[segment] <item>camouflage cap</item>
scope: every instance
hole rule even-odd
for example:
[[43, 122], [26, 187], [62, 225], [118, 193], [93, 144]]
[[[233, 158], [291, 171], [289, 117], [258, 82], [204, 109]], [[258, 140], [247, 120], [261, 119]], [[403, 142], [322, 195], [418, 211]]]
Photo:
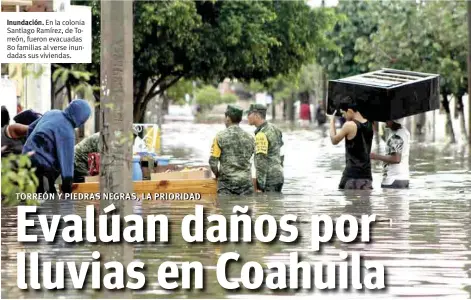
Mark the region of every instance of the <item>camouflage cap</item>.
[[243, 109], [241, 107], [234, 105], [228, 105], [225, 114], [228, 116], [241, 117], [243, 113]]
[[251, 104], [249, 108], [246, 112], [248, 114], [252, 113], [253, 112], [258, 112], [265, 113], [267, 109], [267, 107], [265, 105], [261, 104]]

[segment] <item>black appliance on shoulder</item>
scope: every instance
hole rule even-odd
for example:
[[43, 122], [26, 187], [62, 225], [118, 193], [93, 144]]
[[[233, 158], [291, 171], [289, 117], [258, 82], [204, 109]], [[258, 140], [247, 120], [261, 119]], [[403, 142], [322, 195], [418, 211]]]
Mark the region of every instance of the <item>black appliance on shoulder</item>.
[[409, 116], [422, 113], [440, 108], [440, 96], [439, 75], [391, 69], [383, 69], [376, 71], [336, 80], [330, 80], [328, 85], [327, 108], [327, 112], [330, 116], [336, 109], [339, 116], [339, 104], [347, 99], [352, 99], [356, 104], [363, 116], [371, 121], [383, 121], [398, 119]]

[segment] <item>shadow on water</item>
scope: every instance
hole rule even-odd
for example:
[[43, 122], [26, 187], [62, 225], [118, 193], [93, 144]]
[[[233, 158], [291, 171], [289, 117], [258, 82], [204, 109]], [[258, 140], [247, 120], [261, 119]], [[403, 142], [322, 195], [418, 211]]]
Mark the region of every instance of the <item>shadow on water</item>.
[[[254, 240], [250, 243], [186, 243], [181, 236], [181, 221], [185, 215], [194, 213], [194, 202], [152, 202], [134, 203], [132, 209], [145, 217], [150, 214], [166, 214], [170, 221], [171, 243], [108, 244], [102, 245], [83, 243], [76, 245], [64, 243], [59, 236], [54, 243], [46, 243], [43, 237], [38, 244], [23, 244], [16, 242], [16, 208], [2, 208], [2, 251], [2, 298], [182, 298], [230, 298], [244, 296], [250, 298], [288, 295], [338, 299], [343, 296], [351, 299], [351, 293], [360, 298], [404, 298], [420, 296], [434, 299], [440, 296], [467, 299], [471, 296], [471, 198], [471, 160], [468, 147], [433, 144], [418, 141], [411, 144], [411, 190], [384, 190], [380, 188], [381, 165], [374, 164], [374, 190], [366, 194], [357, 192], [344, 192], [336, 190], [344, 163], [344, 146], [331, 146], [326, 128], [322, 129], [286, 130], [284, 134], [285, 146], [285, 183], [282, 195], [257, 195], [250, 197], [220, 197], [215, 201], [202, 201], [206, 213], [221, 214], [229, 219], [235, 205], [248, 206], [254, 217], [269, 213], [277, 219], [286, 214], [297, 215], [300, 236], [295, 243], [264, 243]], [[324, 293], [314, 290], [301, 290], [280, 293], [261, 289], [255, 294], [244, 289], [232, 292], [223, 289], [216, 279], [216, 265], [221, 253], [238, 252], [241, 262], [231, 263], [229, 278], [239, 279], [243, 262], [253, 261], [261, 263], [278, 262], [289, 263], [289, 252], [298, 251], [305, 261], [312, 262], [330, 259], [338, 260], [339, 251], [359, 251], [364, 259], [382, 263], [386, 268], [388, 289], [378, 294], [340, 290], [335, 293]], [[102, 262], [139, 260], [145, 263], [146, 286], [144, 290], [124, 293], [92, 289], [89, 281], [84, 290], [25, 292], [16, 287], [16, 253], [39, 251], [42, 261], [61, 261], [92, 262], [92, 252], [96, 250], [101, 253]], [[325, 213], [335, 219], [343, 214], [350, 214], [358, 218], [366, 214], [377, 214], [377, 221], [371, 231], [371, 243], [341, 243], [336, 239], [322, 246], [322, 251], [316, 252], [311, 251], [311, 216]], [[200, 163], [207, 163], [213, 137], [224, 125], [173, 123], [164, 125], [163, 144], [164, 152], [180, 158], [188, 157]], [[204, 290], [164, 290], [157, 282], [158, 267], [165, 261], [184, 262], [200, 261], [205, 268]], [[85, 217], [85, 206], [91, 203], [99, 207], [99, 203], [83, 201], [48, 201], [42, 206], [41, 211], [46, 214], [78, 214]], [[383, 141], [374, 146], [374, 151], [384, 151]], [[243, 124], [244, 129], [252, 132], [253, 128]], [[34, 231], [39, 235], [40, 227], [38, 223]], [[65, 283], [71, 285], [70, 278]]]

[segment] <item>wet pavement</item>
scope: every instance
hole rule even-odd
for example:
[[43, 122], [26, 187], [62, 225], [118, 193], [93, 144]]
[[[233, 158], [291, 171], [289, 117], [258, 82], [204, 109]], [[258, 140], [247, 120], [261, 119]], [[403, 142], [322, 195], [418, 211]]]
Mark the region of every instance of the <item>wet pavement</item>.
[[[471, 295], [471, 159], [467, 146], [452, 146], [411, 141], [411, 188], [407, 190], [384, 190], [380, 188], [381, 165], [374, 162], [374, 190], [370, 192], [343, 192], [336, 189], [345, 163], [343, 143], [332, 147], [326, 130], [297, 130], [284, 132], [285, 148], [285, 184], [282, 195], [262, 195], [244, 198], [230, 197], [202, 201], [207, 212], [230, 215], [234, 205], [248, 205], [254, 215], [271, 214], [277, 219], [284, 214], [298, 215], [300, 236], [296, 243], [265, 243], [259, 242], [231, 244], [187, 243], [181, 238], [179, 226], [184, 215], [194, 213], [194, 202], [128, 202], [136, 214], [166, 214], [171, 222], [171, 244], [152, 243], [105, 245], [88, 244], [70, 245], [57, 238], [55, 243], [19, 244], [16, 240], [16, 208], [2, 208], [2, 298], [232, 298], [247, 297], [256, 299], [273, 296], [287, 296], [312, 297], [314, 293], [317, 299], [342, 299], [340, 297], [366, 299], [388, 298], [417, 299], [469, 299]], [[298, 251], [304, 260], [311, 262], [338, 258], [339, 251], [359, 251], [364, 259], [383, 263], [386, 269], [386, 289], [380, 292], [332, 291], [327, 293], [319, 290], [278, 291], [262, 290], [254, 292], [244, 289], [234, 292], [226, 291], [217, 283], [216, 264], [220, 254], [233, 251], [239, 253], [244, 262], [255, 261], [264, 264], [270, 262], [287, 262], [291, 251]], [[140, 260], [146, 264], [146, 288], [138, 292], [110, 292], [92, 289], [89, 283], [84, 290], [26, 292], [17, 288], [16, 267], [16, 252], [21, 251], [39, 251], [42, 261], [92, 261], [91, 252], [100, 250], [102, 262]], [[322, 252], [311, 252], [310, 226], [308, 222], [312, 215], [327, 214], [334, 218], [344, 214], [360, 215], [374, 213], [384, 222], [376, 222], [371, 232], [372, 243], [345, 244], [337, 241], [324, 245]], [[209, 156], [211, 141], [222, 125], [197, 125], [186, 123], [164, 124], [163, 145], [165, 153], [199, 162], [206, 163]], [[164, 261], [200, 261], [205, 267], [205, 290], [164, 290], [157, 283], [157, 267]], [[41, 214], [78, 214], [85, 217], [85, 206], [89, 204], [100, 205], [89, 201], [48, 201], [42, 205]], [[239, 278], [242, 264], [236, 263], [231, 268], [230, 277]], [[373, 145], [373, 150], [380, 153], [385, 144]], [[254, 129], [244, 125], [249, 132]]]

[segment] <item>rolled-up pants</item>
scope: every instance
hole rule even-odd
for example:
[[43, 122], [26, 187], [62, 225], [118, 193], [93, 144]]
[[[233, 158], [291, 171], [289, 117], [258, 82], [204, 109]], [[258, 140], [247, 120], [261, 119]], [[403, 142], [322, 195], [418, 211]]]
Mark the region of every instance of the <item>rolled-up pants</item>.
[[354, 190], [371, 190], [372, 188], [372, 181], [371, 179], [363, 178], [357, 178], [359, 179], [352, 178], [342, 177], [341, 181], [339, 185], [339, 189]]
[[388, 185], [382, 184], [381, 187], [383, 188], [400, 189], [405, 189], [409, 188], [409, 180], [394, 180], [394, 182], [392, 184]]

